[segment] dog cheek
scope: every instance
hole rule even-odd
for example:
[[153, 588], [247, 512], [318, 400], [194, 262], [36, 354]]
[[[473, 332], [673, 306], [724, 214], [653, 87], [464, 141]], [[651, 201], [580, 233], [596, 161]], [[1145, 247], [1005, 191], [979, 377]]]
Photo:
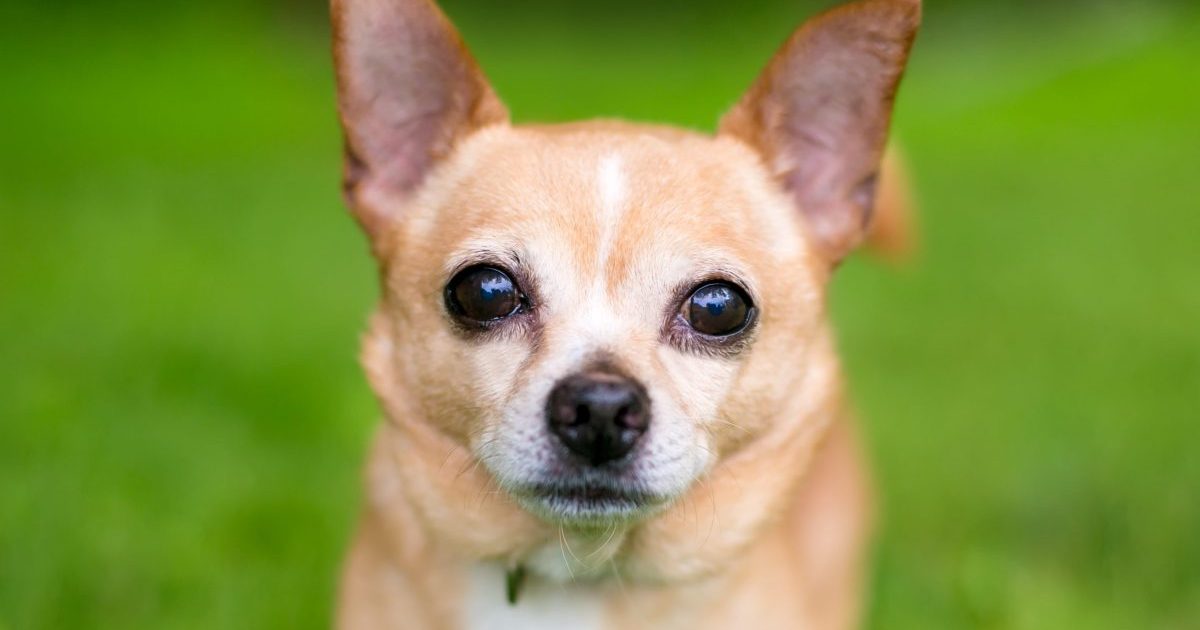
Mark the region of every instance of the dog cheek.
[[516, 340], [498, 340], [479, 347], [471, 347], [464, 352], [464, 358], [469, 364], [469, 370], [459, 370], [460, 374], [465, 373], [469, 374], [474, 394], [481, 408], [494, 413], [503, 408], [513, 397], [518, 384], [521, 366], [525, 365], [530, 354], [528, 345]]
[[[481, 427], [472, 434], [472, 448], [483, 463], [504, 486], [523, 485], [548, 470], [552, 460], [544, 419], [545, 400], [555, 381], [551, 372], [542, 373], [525, 371], [519, 366], [502, 368], [505, 384], [497, 382], [489, 386], [495, 398], [481, 417]], [[476, 365], [486, 377], [489, 362], [485, 361]], [[526, 356], [533, 351], [526, 349]], [[527, 364], [528, 359], [518, 363]]]
[[660, 373], [664, 375], [664, 382], [651, 384], [660, 386], [654, 388], [670, 396], [678, 406], [683, 416], [696, 424], [706, 424], [716, 416], [738, 372], [739, 364], [735, 361], [721, 358], [699, 357], [683, 353], [672, 348], [662, 348], [659, 353], [658, 359], [662, 368]]
[[679, 495], [716, 462], [715, 446], [705, 426], [689, 417], [673, 399], [667, 399], [657, 405], [646, 450], [638, 465], [638, 475], [646, 485], [665, 495]]

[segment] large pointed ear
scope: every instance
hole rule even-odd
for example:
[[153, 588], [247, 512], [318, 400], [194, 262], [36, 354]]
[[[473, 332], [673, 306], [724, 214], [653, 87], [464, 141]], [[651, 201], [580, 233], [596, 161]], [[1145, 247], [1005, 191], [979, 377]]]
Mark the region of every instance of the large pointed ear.
[[378, 251], [380, 236], [394, 220], [395, 209], [423, 180], [435, 163], [446, 156], [460, 139], [485, 126], [506, 123], [509, 116], [449, 21], [431, 0], [331, 0], [339, 112], [345, 136], [344, 183], [347, 201]]
[[816, 244], [833, 264], [849, 253], [862, 239], [871, 216], [879, 168], [888, 133], [894, 96], [920, 21], [920, 0], [861, 0], [813, 18], [791, 36], [743, 98], [721, 121], [720, 133], [741, 139], [759, 152], [771, 173], [792, 196], [807, 220]]

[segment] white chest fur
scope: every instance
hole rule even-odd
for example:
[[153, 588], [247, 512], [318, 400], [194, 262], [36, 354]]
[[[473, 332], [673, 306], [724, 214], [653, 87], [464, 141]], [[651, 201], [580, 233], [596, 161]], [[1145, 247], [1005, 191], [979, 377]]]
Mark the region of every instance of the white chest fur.
[[464, 630], [560, 630], [566, 628], [573, 630], [601, 630], [603, 623], [603, 603], [599, 594], [578, 586], [530, 580], [522, 587], [517, 604], [511, 605], [507, 600], [505, 590], [505, 572], [499, 565], [477, 565], [470, 570], [464, 608]]

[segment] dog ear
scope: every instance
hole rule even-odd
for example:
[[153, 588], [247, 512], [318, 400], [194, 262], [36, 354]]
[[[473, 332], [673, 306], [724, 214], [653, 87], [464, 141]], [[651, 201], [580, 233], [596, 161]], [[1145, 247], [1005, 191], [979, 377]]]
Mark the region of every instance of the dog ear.
[[882, 154], [886, 143], [894, 96], [920, 21], [920, 0], [863, 0], [831, 10], [803, 24], [785, 43], [741, 101], [722, 119], [719, 133], [739, 138], [757, 150], [774, 176], [793, 197], [806, 218], [816, 244], [834, 265], [861, 242], [870, 220]]
[[381, 236], [396, 217], [391, 216], [440, 159], [444, 158], [462, 138], [483, 127], [508, 122], [508, 114], [449, 21], [431, 0], [332, 0], [334, 51], [340, 119], [345, 136], [344, 188], [346, 199], [379, 254]]

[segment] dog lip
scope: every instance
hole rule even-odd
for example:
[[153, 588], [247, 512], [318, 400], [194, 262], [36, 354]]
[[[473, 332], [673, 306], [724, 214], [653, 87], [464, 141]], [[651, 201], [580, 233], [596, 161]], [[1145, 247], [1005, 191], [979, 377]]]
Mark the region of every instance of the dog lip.
[[564, 484], [560, 483], [540, 483], [529, 485], [514, 493], [534, 511], [552, 519], [567, 521], [629, 519], [644, 515], [665, 503], [667, 499], [656, 494], [615, 484], [595, 483]]
[[628, 501], [641, 502], [648, 499], [647, 493], [629, 490], [616, 487], [596, 484], [589, 484], [577, 486], [558, 486], [552, 485], [536, 486], [532, 488], [532, 492], [539, 495], [557, 497], [583, 502]]

